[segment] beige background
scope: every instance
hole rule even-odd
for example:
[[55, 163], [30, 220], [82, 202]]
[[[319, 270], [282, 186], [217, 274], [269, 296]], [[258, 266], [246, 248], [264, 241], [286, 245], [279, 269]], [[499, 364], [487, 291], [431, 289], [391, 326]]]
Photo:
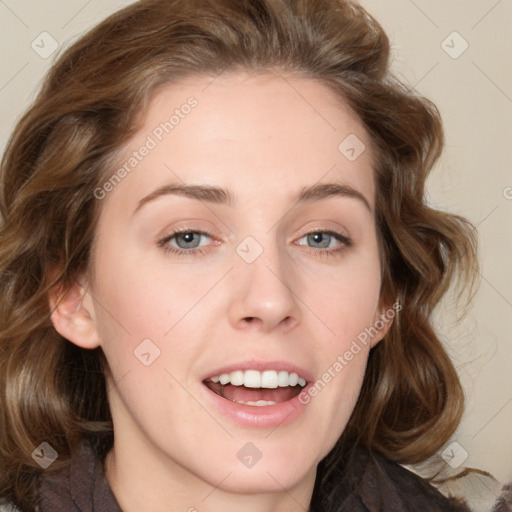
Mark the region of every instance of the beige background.
[[[472, 310], [463, 322], [457, 321], [452, 307], [443, 308], [438, 320], [451, 354], [459, 369], [468, 399], [467, 411], [462, 424], [454, 439], [458, 443], [451, 455], [451, 464], [482, 468], [491, 472], [502, 482], [512, 479], [512, 339], [512, 172], [510, 167], [512, 140], [512, 70], [510, 50], [512, 46], [512, 0], [362, 0], [362, 4], [382, 23], [392, 40], [395, 69], [406, 82], [436, 103], [443, 114], [447, 138], [446, 152], [429, 181], [430, 199], [432, 204], [467, 217], [477, 225], [481, 240], [482, 282]], [[116, 9], [131, 2], [120, 0], [0, 0], [0, 151], [2, 151], [16, 120], [31, 101], [41, 79], [57, 52], [44, 60], [30, 45], [45, 37], [45, 48], [50, 49], [50, 38], [39, 34], [46, 31], [61, 45], [75, 39], [89, 27]]]

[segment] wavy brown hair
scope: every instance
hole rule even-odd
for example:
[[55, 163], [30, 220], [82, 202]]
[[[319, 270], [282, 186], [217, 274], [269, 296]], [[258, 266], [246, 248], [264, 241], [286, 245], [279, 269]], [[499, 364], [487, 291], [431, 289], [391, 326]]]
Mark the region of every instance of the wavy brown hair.
[[340, 470], [340, 455], [349, 440], [401, 463], [420, 462], [438, 450], [455, 431], [463, 410], [463, 394], [457, 373], [432, 325], [432, 311], [453, 282], [474, 284], [477, 269], [475, 229], [463, 218], [428, 207], [425, 197], [425, 180], [443, 148], [442, 124], [436, 106], [401, 83], [389, 72], [390, 42], [378, 23], [355, 2], [340, 0], [142, 0], [112, 15], [63, 52], [47, 74], [38, 97], [17, 125], [8, 144], [1, 166], [0, 212], [4, 222], [0, 232], [0, 493], [30, 511], [36, 502], [40, 469], [30, 456], [35, 447], [46, 440], [60, 455], [50, 470], [69, 460], [84, 437], [95, 439], [98, 458], [112, 446], [113, 434], [104, 373], [105, 360], [100, 349], [89, 351], [77, 347], [60, 336], [51, 325], [48, 293], [55, 285], [65, 290], [88, 268], [90, 247], [101, 205], [93, 193], [111, 173], [116, 154], [141, 125], [143, 114], [155, 93], [164, 86], [192, 76], [216, 76], [225, 71], [277, 72], [315, 80], [329, 87], [359, 117], [372, 140], [376, 186], [376, 218], [382, 257], [382, 300], [389, 305], [399, 298], [402, 308], [386, 338], [372, 350], [360, 397], [341, 440], [319, 466], [315, 497], [323, 482]]

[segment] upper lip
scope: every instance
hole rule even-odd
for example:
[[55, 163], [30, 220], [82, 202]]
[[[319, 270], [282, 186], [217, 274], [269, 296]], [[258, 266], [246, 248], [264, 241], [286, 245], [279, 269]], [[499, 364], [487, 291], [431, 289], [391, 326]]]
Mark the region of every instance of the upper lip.
[[208, 372], [201, 380], [203, 381], [213, 377], [239, 370], [255, 370], [260, 371], [271, 370], [292, 372], [296, 373], [301, 377], [305, 379], [308, 383], [313, 381], [313, 377], [309, 371], [296, 364], [285, 361], [269, 361], [245, 360], [223, 366]]

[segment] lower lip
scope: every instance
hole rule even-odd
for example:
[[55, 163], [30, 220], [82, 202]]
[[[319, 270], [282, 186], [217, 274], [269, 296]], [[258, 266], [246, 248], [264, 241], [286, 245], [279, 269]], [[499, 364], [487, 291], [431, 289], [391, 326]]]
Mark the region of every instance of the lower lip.
[[302, 390], [300, 394], [288, 401], [272, 405], [264, 406], [253, 406], [236, 403], [222, 397], [209, 389], [206, 385], [202, 385], [207, 401], [213, 405], [220, 412], [235, 422], [241, 425], [254, 428], [269, 428], [288, 425], [296, 419], [305, 409], [307, 404], [300, 403], [299, 397], [307, 391], [308, 386]]

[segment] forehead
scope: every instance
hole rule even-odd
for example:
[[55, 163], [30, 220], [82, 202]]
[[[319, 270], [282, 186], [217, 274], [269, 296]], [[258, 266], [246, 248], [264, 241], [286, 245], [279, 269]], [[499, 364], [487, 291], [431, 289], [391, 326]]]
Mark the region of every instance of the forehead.
[[374, 186], [370, 140], [360, 121], [331, 89], [318, 81], [277, 73], [254, 74], [243, 72], [231, 72], [215, 77], [194, 77], [166, 86], [152, 99], [139, 131], [124, 147], [109, 175], [124, 167], [123, 178], [117, 181], [106, 202], [133, 204], [157, 187], [169, 181], [221, 185], [231, 189], [243, 201], [257, 195], [278, 200], [294, 196], [301, 187], [324, 181], [343, 181], [362, 191], [373, 205]]

